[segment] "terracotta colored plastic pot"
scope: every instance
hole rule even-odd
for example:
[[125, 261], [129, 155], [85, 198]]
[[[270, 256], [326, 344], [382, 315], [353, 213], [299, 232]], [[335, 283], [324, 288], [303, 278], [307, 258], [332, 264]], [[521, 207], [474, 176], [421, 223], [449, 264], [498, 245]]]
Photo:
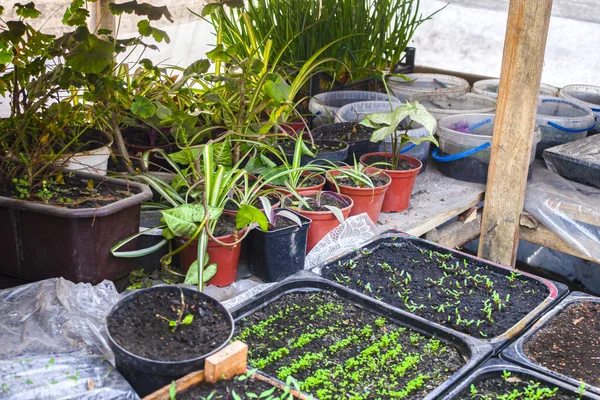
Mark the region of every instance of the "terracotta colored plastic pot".
[[[416, 178], [422, 167], [422, 163], [416, 158], [404, 155], [399, 155], [399, 157], [409, 162], [413, 169], [401, 171], [396, 171], [378, 168], [382, 170], [392, 178], [391, 184], [385, 196], [382, 207], [381, 212], [391, 213], [392, 212], [400, 212], [406, 210], [409, 206], [411, 196]], [[365, 154], [360, 158], [360, 162], [364, 165], [369, 165], [367, 161], [370, 157], [381, 156], [392, 157], [392, 153], [378, 152]]]
[[[339, 220], [335, 217], [333, 213], [329, 211], [319, 211], [319, 212], [303, 210], [299, 210], [293, 209], [301, 215], [309, 218], [312, 222], [308, 230], [307, 247], [306, 252], [309, 253], [310, 251], [323, 237], [340, 224]], [[341, 195], [350, 205], [342, 209], [341, 209], [344, 219], [348, 218], [354, 204], [352, 198], [343, 194]], [[313, 195], [319, 192], [319, 190], [314, 190], [301, 194], [304, 196], [308, 196]]]
[[[232, 246], [225, 246], [218, 243], [212, 239], [209, 239], [208, 246], [209, 263], [217, 263], [217, 272], [206, 284], [222, 287], [227, 286], [235, 282], [237, 274], [238, 265], [240, 257], [241, 243], [238, 243]], [[198, 244], [198, 240], [195, 240], [182, 250], [180, 254], [180, 259], [183, 270], [187, 272], [192, 263], [197, 260]], [[243, 234], [243, 230], [233, 234], [217, 237], [220, 242], [231, 244], [236, 242]], [[235, 215], [235, 213], [224, 211], [230, 215]]]
[[[313, 176], [323, 181], [320, 184], [308, 187], [296, 188], [296, 190], [300, 195], [305, 196], [311, 192], [315, 192], [320, 190], [324, 187], [325, 183], [325, 178], [320, 175], [315, 175]], [[281, 193], [290, 193], [284, 186], [277, 186], [265, 184], [263, 189], [277, 189]], [[302, 175], [307, 175], [311, 174], [310, 172], [306, 173], [306, 172]]]
[[[372, 221], [376, 223], [380, 214], [386, 193], [392, 182], [392, 180], [387, 173], [381, 172], [381, 175], [387, 177], [388, 181], [385, 185], [373, 188], [366, 187], [362, 188], [342, 185], [338, 183], [337, 188], [331, 177], [327, 176], [328, 185], [330, 190], [337, 191], [338, 187], [340, 193], [346, 195], [352, 199], [354, 204], [350, 212], [350, 216], [366, 213]], [[341, 171], [329, 171], [327, 175], [335, 176], [340, 175]], [[376, 168], [367, 168], [365, 172], [370, 173], [381, 171]], [[340, 169], [350, 169], [350, 167], [343, 167]]]

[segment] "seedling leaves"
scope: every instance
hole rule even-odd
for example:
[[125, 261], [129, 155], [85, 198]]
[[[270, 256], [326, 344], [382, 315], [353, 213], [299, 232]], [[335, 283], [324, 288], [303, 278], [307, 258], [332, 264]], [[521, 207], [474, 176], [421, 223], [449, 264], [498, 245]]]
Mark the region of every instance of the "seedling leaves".
[[239, 229], [257, 222], [262, 231], [268, 231], [268, 220], [264, 213], [257, 208], [251, 205], [244, 204], [240, 206], [240, 207], [238, 212], [236, 216], [236, 228]]

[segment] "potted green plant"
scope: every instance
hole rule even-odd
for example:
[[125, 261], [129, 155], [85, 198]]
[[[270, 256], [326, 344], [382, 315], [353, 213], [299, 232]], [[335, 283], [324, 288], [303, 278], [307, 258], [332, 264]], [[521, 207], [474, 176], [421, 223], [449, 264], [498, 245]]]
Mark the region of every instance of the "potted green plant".
[[300, 193], [294, 192], [287, 197], [284, 203], [285, 207], [297, 211], [300, 215], [304, 216], [312, 221], [308, 230], [307, 247], [306, 249], [307, 253], [326, 235], [332, 230], [343, 222], [349, 215], [353, 206], [353, 200], [348, 196], [334, 192], [317, 190]]
[[[382, 212], [401, 212], [408, 208], [415, 180], [422, 166], [421, 162], [416, 158], [400, 154], [400, 150], [405, 143], [409, 141], [416, 145], [426, 141], [431, 141], [437, 145], [437, 141], [432, 134], [435, 127], [436, 121], [419, 102], [412, 103], [406, 102], [406, 104], [396, 108], [392, 113], [379, 113], [367, 114], [365, 119], [360, 123], [374, 129], [371, 138], [371, 142], [377, 142], [391, 138], [391, 152], [383, 152], [367, 153], [360, 158], [361, 163], [384, 170], [391, 178], [392, 182], [386, 194], [382, 207]], [[420, 123], [431, 134], [419, 137], [414, 137], [407, 135], [414, 121]], [[406, 119], [410, 120], [404, 131], [398, 130], [398, 126]]]
[[279, 281], [303, 269], [306, 251], [308, 230], [311, 223], [311, 220], [290, 210], [273, 208], [267, 197], [261, 196], [263, 211], [259, 210], [251, 205], [242, 205], [236, 217], [236, 223], [239, 228], [251, 225], [257, 225], [257, 229], [253, 229], [249, 234], [245, 242], [248, 248], [252, 249], [248, 254], [249, 269], [260, 278], [268, 282]]
[[[116, 55], [141, 42], [140, 39], [114, 39], [106, 36], [109, 32], [92, 33], [86, 26], [87, 11], [75, 1], [68, 7], [63, 20], [74, 29], [59, 37], [48, 35], [34, 28], [27, 20], [41, 16], [34, 3], [14, 4], [19, 20], [7, 21], [0, 29], [0, 94], [11, 99], [11, 116], [1, 121], [0, 150], [6, 156], [0, 160], [0, 226], [1, 248], [8, 261], [2, 264], [1, 273], [25, 280], [37, 280], [58, 276], [73, 280], [96, 283], [106, 279], [121, 279], [134, 267], [131, 260], [114, 258], [110, 253], [110, 242], [138, 231], [140, 216], [140, 203], [152, 196], [145, 185], [79, 172], [69, 171], [59, 168], [74, 159], [70, 153], [90, 150], [86, 147], [109, 136], [97, 131], [101, 120], [110, 118], [111, 107], [108, 93], [115, 82], [112, 73], [116, 64]], [[156, 20], [169, 15], [166, 9], [132, 2], [125, 6], [113, 6], [116, 13], [125, 7], [131, 12], [137, 11], [149, 29], [148, 13]]]
[[330, 190], [334, 190], [353, 199], [354, 205], [351, 211], [350, 216], [366, 213], [373, 222], [377, 222], [383, 203], [386, 193], [391, 184], [392, 180], [389, 175], [377, 168], [367, 167], [354, 159], [354, 166], [344, 166], [328, 171], [326, 175], [328, 185]]

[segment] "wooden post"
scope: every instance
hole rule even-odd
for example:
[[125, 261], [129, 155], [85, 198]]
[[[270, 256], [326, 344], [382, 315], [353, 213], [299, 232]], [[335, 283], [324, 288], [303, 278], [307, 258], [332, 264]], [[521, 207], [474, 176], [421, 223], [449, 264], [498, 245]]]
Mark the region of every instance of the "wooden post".
[[530, 158], [542, 70], [552, 4], [552, 0], [510, 0], [498, 100], [492, 146], [479, 249], [479, 256], [494, 262], [514, 266], [518, 244], [519, 218], [524, 203], [525, 190]]
[[115, 33], [116, 25], [114, 15], [113, 16], [109, 9], [109, 4], [114, 2], [114, 0], [99, 0], [95, 3], [92, 3], [93, 10], [92, 8], [89, 30], [93, 32], [97, 31], [99, 29], [107, 29], [111, 31], [114, 36]]

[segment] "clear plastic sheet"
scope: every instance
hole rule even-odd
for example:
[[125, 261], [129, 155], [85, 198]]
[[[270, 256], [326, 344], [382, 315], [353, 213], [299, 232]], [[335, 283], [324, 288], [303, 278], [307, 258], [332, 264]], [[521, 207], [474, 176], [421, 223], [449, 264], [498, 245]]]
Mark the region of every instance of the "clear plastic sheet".
[[109, 362], [113, 357], [106, 340], [104, 319], [110, 309], [120, 298], [112, 282], [105, 281], [95, 286], [81, 283], [75, 284], [61, 278], [55, 278], [0, 291], [0, 361], [0, 398], [21, 399], [137, 399], [138, 397], [121, 375], [117, 373]]
[[524, 209], [533, 215], [536, 219], [562, 239], [587, 256], [600, 262], [600, 227], [596, 225], [600, 223], [600, 190], [592, 187], [569, 181], [550, 171], [543, 169], [538, 169], [527, 187]]
[[314, 247], [306, 257], [304, 270], [310, 270], [323, 264], [329, 260], [353, 249], [358, 248], [378, 234], [378, 228], [371, 220], [366, 213], [363, 213], [349, 218], [331, 231]]
[[595, 187], [600, 188], [600, 135], [594, 135], [547, 149], [543, 155], [547, 168], [568, 179], [587, 184]]

